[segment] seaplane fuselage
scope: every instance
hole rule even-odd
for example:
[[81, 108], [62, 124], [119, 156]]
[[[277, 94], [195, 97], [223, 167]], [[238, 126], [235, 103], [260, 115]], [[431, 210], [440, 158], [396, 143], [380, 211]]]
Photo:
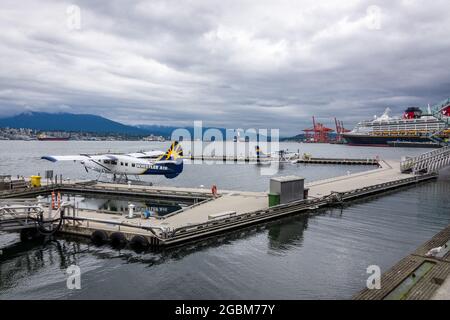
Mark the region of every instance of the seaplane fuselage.
[[121, 175], [172, 175], [181, 173], [183, 167], [183, 163], [182, 159], [172, 160], [152, 160], [135, 158], [130, 156], [122, 155], [111, 155], [109, 159], [100, 158], [96, 160], [96, 156], [90, 156], [90, 159], [83, 160], [80, 163], [90, 170], [103, 173], [111, 173]]
[[166, 152], [160, 151], [154, 151], [125, 154], [112, 154], [112, 153], [92, 155], [86, 154], [62, 156], [43, 156], [42, 159], [48, 160], [53, 162], [62, 161], [71, 161], [78, 162], [84, 166], [87, 171], [91, 170], [96, 172], [117, 175], [136, 175], [163, 175], [167, 178], [171, 179], [177, 176], [182, 172], [183, 168], [182, 150], [178, 142], [174, 142]]

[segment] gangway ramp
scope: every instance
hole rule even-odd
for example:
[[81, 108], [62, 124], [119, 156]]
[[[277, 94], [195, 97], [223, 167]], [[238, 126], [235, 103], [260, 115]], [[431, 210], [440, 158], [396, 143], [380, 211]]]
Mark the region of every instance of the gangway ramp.
[[412, 172], [413, 174], [424, 173], [434, 173], [445, 167], [450, 165], [450, 146], [446, 146], [423, 154], [416, 157], [407, 158], [400, 162], [400, 166], [402, 173]]

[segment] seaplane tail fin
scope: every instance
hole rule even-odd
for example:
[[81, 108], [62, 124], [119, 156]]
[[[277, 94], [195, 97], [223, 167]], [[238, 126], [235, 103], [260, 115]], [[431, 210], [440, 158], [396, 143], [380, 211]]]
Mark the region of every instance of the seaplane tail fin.
[[257, 157], [264, 156], [266, 155], [264, 153], [259, 146], [258, 144], [255, 148], [256, 153]]
[[182, 156], [183, 156], [183, 151], [181, 146], [178, 141], [174, 141], [171, 145], [170, 148], [157, 160], [175, 160]]

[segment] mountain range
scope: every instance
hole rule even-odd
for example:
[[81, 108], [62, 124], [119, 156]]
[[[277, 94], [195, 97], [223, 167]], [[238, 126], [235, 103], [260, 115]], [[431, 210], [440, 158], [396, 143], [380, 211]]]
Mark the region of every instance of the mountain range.
[[[33, 112], [28, 112], [5, 118], [0, 118], [0, 127], [21, 128], [26, 128], [44, 131], [59, 131], [78, 132], [105, 133], [122, 134], [140, 136], [147, 135], [153, 133], [151, 127], [145, 128], [141, 128], [120, 123], [100, 116], [89, 114], [55, 113]], [[155, 130], [167, 133], [170, 130], [162, 130], [163, 127], [155, 126]]]
[[[170, 137], [173, 131], [179, 127], [171, 126], [149, 125], [139, 125], [135, 126], [123, 124], [97, 115], [87, 114], [59, 113], [31, 112], [27, 112], [13, 116], [4, 118], [0, 118], [0, 128], [8, 127], [11, 128], [27, 128], [40, 131], [55, 131], [78, 132], [86, 132], [100, 134], [117, 134], [133, 136], [146, 136], [152, 134], [158, 136]], [[194, 135], [194, 127], [183, 127], [188, 130], [193, 138]], [[222, 133], [223, 137], [226, 137], [226, 129], [222, 128], [216, 128]], [[209, 127], [204, 127], [203, 130], [209, 129]]]

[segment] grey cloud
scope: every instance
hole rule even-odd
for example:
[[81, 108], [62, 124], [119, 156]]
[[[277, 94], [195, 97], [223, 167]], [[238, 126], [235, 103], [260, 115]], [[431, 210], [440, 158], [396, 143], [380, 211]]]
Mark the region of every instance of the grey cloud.
[[[193, 120], [203, 120], [205, 125], [234, 128], [241, 127], [282, 128], [282, 134], [295, 134], [310, 125], [312, 114], [332, 127], [334, 115], [351, 126], [356, 122], [382, 112], [388, 105], [395, 113], [401, 113], [404, 107], [411, 105], [424, 106], [450, 97], [450, 77], [447, 70], [450, 60], [450, 20], [448, 1], [438, 0], [432, 2], [421, 0], [383, 1], [257, 1], [137, 1], [51, 1], [28, 1], [26, 7], [14, 1], [2, 1], [0, 15], [0, 55], [0, 116], [28, 110], [58, 111], [65, 110], [81, 113], [94, 113], [130, 124], [192, 125]], [[66, 26], [66, 7], [76, 3], [81, 9], [81, 31], [68, 30]], [[368, 28], [367, 8], [374, 5], [380, 7], [380, 30]]]

